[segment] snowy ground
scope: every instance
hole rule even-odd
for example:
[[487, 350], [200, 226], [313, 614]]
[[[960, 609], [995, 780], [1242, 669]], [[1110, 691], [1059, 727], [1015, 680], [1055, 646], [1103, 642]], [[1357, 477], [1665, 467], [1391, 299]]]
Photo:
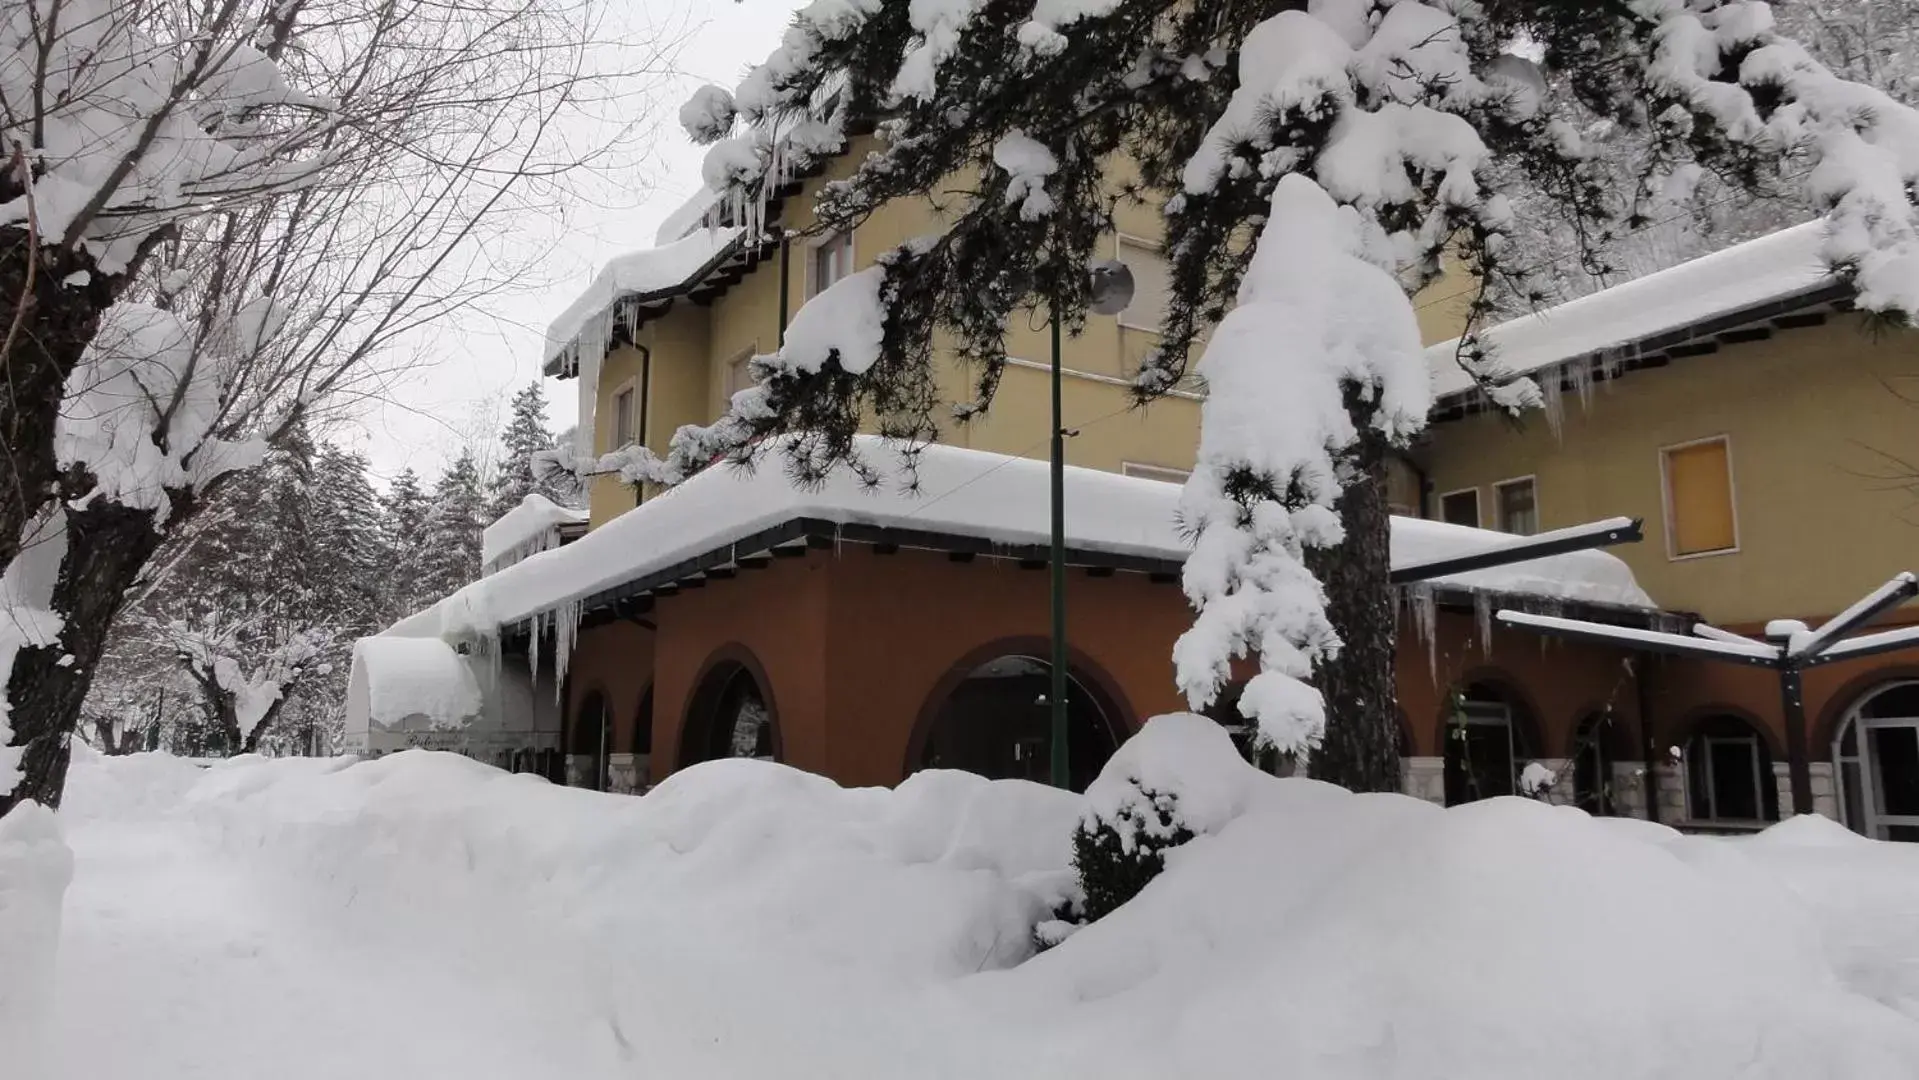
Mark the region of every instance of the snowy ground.
[[[925, 773], [897, 791], [853, 791], [771, 764], [726, 761], [681, 775], [644, 800], [564, 790], [443, 755], [411, 753], [371, 764], [235, 762], [207, 770], [155, 756], [80, 763], [62, 823], [73, 854], [51, 1027], [58, 1077], [176, 1078], [801, 1077], [1155, 1076], [1450, 1077], [1919, 1077], [1919, 849], [1862, 841], [1821, 820], [1794, 821], [1752, 841], [1703, 840], [1510, 799], [1444, 812], [1397, 796], [1355, 797], [1320, 785], [1223, 771], [1203, 752], [1180, 767], [1210, 787], [1191, 807], [1212, 825], [1138, 901], [1037, 958], [1025, 934], [1066, 880], [1066, 837], [1081, 801], [1034, 785]], [[0, 857], [0, 922], [10, 912]]]

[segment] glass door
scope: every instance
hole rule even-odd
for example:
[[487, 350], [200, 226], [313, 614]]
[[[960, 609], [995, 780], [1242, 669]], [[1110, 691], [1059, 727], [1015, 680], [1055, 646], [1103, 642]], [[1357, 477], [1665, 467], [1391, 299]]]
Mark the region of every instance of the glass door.
[[1911, 719], [1865, 719], [1866, 746], [1870, 778], [1868, 798], [1868, 834], [1882, 839], [1913, 842], [1919, 840], [1919, 718]]

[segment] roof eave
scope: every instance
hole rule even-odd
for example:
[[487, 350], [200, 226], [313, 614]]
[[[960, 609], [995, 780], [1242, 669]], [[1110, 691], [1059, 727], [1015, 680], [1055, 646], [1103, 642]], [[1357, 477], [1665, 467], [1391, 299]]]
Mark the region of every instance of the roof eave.
[[[1779, 323], [1817, 308], [1845, 310], [1855, 293], [1849, 283], [1829, 281], [1796, 293], [1754, 304], [1662, 332], [1614, 344], [1602, 349], [1570, 355], [1521, 373], [1534, 379], [1565, 378], [1569, 365], [1615, 357], [1614, 371], [1595, 373], [1598, 378], [1615, 378], [1636, 369], [1663, 366], [1672, 359], [1714, 352], [1721, 347], [1751, 339], [1741, 335], [1761, 324], [1772, 324], [1767, 330], [1794, 328]], [[1489, 408], [1483, 394], [1474, 387], [1441, 395], [1434, 400], [1431, 423], [1453, 420]]]

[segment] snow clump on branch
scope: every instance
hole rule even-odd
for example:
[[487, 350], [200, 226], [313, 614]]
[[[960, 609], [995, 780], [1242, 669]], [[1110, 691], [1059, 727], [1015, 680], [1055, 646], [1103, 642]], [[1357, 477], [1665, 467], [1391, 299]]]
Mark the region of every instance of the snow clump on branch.
[[1339, 639], [1326, 614], [1324, 591], [1304, 563], [1305, 549], [1337, 545], [1344, 538], [1335, 506], [1343, 487], [1336, 456], [1359, 437], [1342, 399], [1349, 383], [1377, 403], [1374, 422], [1389, 439], [1402, 440], [1420, 427], [1430, 405], [1430, 382], [1415, 318], [1393, 276], [1364, 259], [1360, 215], [1338, 205], [1315, 183], [1294, 173], [1281, 180], [1236, 306], [1218, 327], [1198, 366], [1210, 389], [1203, 406], [1198, 463], [1181, 496], [1180, 513], [1196, 544], [1183, 572], [1185, 592], [1199, 614], [1173, 650], [1178, 684], [1195, 710], [1207, 707], [1230, 677], [1230, 661], [1257, 650], [1261, 669], [1240, 696], [1241, 713], [1258, 722], [1262, 739], [1283, 753], [1303, 753], [1318, 743], [1326, 720], [1321, 696], [1307, 683], [1315, 664], [1337, 652]]

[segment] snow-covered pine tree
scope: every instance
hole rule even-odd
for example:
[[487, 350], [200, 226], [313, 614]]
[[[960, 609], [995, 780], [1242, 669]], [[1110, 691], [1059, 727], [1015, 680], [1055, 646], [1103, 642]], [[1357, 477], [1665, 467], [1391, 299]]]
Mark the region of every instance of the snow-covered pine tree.
[[[1565, 117], [1590, 149], [1589, 157], [1607, 194], [1623, 207], [1637, 196], [1637, 204], [1608, 227], [1567, 219], [1557, 201], [1544, 193], [1516, 194], [1514, 241], [1535, 269], [1534, 282], [1549, 303], [1559, 303], [1819, 216], [1822, 211], [1797, 174], [1804, 164], [1787, 161], [1757, 185], [1725, 180], [1711, 170], [1679, 168], [1659, 190], [1638, 192], [1637, 170], [1654, 136], [1642, 128], [1626, 127], [1576, 108]], [[1910, 105], [1919, 94], [1919, 25], [1907, 0], [1802, 0], [1777, 8], [1780, 28], [1803, 42], [1815, 58], [1846, 78], [1869, 84]], [[1537, 306], [1527, 298], [1501, 290], [1495, 295], [1507, 311], [1518, 314]], [[1563, 83], [1565, 77], [1547, 73], [1553, 84]]]
[[548, 425], [543, 384], [536, 379], [514, 395], [511, 402], [509, 421], [501, 433], [499, 463], [487, 487], [488, 521], [494, 520], [518, 506], [527, 494], [539, 494], [562, 506], [580, 505], [581, 489], [568, 474], [552, 469], [535, 469], [536, 455], [552, 451], [557, 443]]
[[385, 596], [385, 540], [380, 503], [368, 477], [369, 464], [364, 455], [329, 444], [322, 447], [315, 462], [311, 504], [312, 568], [316, 607], [327, 612], [338, 625], [356, 635], [377, 631], [385, 621], [389, 606]]
[[429, 601], [443, 597], [478, 578], [481, 564], [482, 536], [487, 520], [479, 473], [471, 451], [463, 452], [443, 474], [436, 485], [421, 540], [420, 591]]
[[[1367, 280], [1346, 259], [1368, 262], [1400, 285], [1385, 321], [1403, 327], [1411, 302], [1451, 254], [1487, 285], [1467, 305], [1474, 321], [1492, 311], [1492, 284], [1529, 299], [1545, 296], [1512, 238], [1514, 195], [1542, 191], [1582, 230], [1610, 225], [1632, 208], [1607, 197], [1588, 146], [1564, 116], [1572, 109], [1648, 135], [1634, 190], [1650, 191], [1693, 162], [1753, 187], [1790, 159], [1832, 223], [1826, 255], [1870, 310], [1903, 313], [1919, 307], [1911, 183], [1919, 172], [1919, 116], [1880, 92], [1839, 79], [1775, 28], [1768, 4], [1735, 0], [1244, 0], [1197, 4], [1176, 0], [817, 0], [800, 11], [780, 47], [732, 92], [707, 87], [681, 113], [689, 135], [712, 144], [704, 173], [736, 220], [758, 229], [768, 200], [802, 167], [844, 148], [849, 131], [876, 129], [880, 148], [819, 198], [821, 229], [844, 229], [890, 199], [939, 193], [948, 231], [904, 246], [816, 298], [838, 328], [755, 363], [764, 381], [712, 426], [680, 432], [667, 458], [628, 472], [671, 483], [720, 453], [740, 458], [764, 434], [802, 429], [788, 463], [804, 479], [846, 460], [864, 416], [878, 415], [886, 432], [921, 439], [988, 406], [997, 387], [1008, 318], [1050, 305], [1071, 329], [1083, 322], [1088, 278], [1119, 198], [1161, 201], [1173, 282], [1160, 343], [1135, 380], [1143, 400], [1180, 384], [1200, 338], [1240, 302], [1296, 304], [1298, 299], [1244, 294], [1260, 228], [1314, 231], [1347, 280]], [[1201, 458], [1182, 505], [1201, 550], [1185, 581], [1200, 618], [1180, 647], [1179, 682], [1196, 708], [1216, 696], [1234, 656], [1258, 652], [1262, 671], [1240, 702], [1275, 745], [1317, 746], [1314, 773], [1361, 790], [1397, 788], [1383, 455], [1424, 423], [1426, 375], [1398, 362], [1399, 334], [1368, 335], [1370, 284], [1311, 319], [1333, 354], [1316, 358], [1240, 344], [1207, 354], [1205, 377], [1317, 405], [1254, 418], [1220, 391], [1208, 396]], [[1500, 376], [1467, 336], [1457, 359], [1507, 409], [1537, 401], [1537, 387]], [[977, 369], [971, 401], [942, 402], [931, 363], [937, 334]], [[1114, 190], [1108, 167], [1127, 158], [1141, 181]], [[1275, 199], [1287, 176], [1320, 190], [1338, 209], [1302, 189]], [[1303, 419], [1325, 445], [1301, 438], [1285, 421]], [[1299, 211], [1302, 220], [1269, 224], [1274, 211]]]
[[421, 580], [425, 560], [427, 523], [433, 509], [432, 500], [422, 487], [415, 471], [408, 466], [393, 478], [381, 502], [381, 526], [384, 564], [383, 593], [386, 603], [383, 621], [392, 621], [415, 611], [425, 603], [437, 598], [427, 595]]

